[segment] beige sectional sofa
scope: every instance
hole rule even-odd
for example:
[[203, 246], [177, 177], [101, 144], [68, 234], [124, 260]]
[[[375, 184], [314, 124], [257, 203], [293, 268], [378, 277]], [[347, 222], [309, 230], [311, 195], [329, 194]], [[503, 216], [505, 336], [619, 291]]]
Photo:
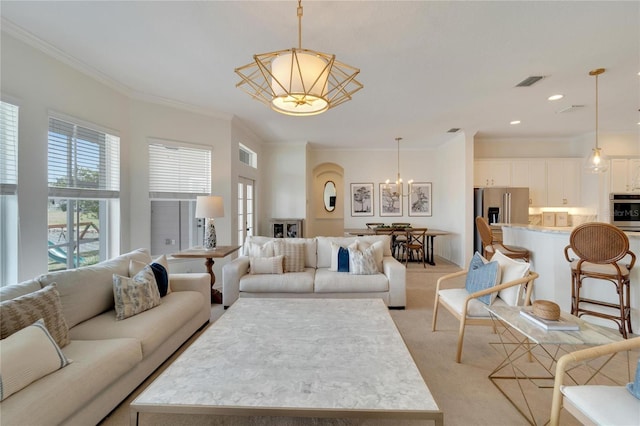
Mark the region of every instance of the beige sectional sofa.
[[62, 352], [72, 363], [35, 381], [7, 398], [0, 403], [0, 421], [3, 426], [18, 425], [47, 425], [62, 424], [85, 425], [96, 424], [107, 415], [190, 337], [210, 320], [209, 274], [169, 274], [169, 283], [171, 292], [162, 298], [158, 306], [117, 322], [114, 309], [113, 274], [128, 276], [130, 259], [148, 264], [153, 262], [147, 250], [140, 249], [98, 264], [72, 270], [50, 273], [28, 281], [0, 288], [0, 298], [2, 302], [32, 293], [54, 283], [59, 293], [63, 314], [69, 329], [70, 343], [62, 348]]
[[[305, 297], [328, 298], [382, 298], [388, 307], [401, 309], [406, 306], [406, 268], [392, 256], [390, 245], [390, 235], [376, 235], [374, 236], [342, 237], [288, 238], [274, 238], [259, 236], [248, 237], [238, 257], [223, 267], [223, 299], [225, 307], [232, 305], [239, 297]], [[250, 257], [251, 245], [263, 246], [276, 240], [300, 244], [304, 244], [304, 272], [287, 272], [280, 274], [250, 274]], [[379, 272], [371, 275], [360, 275], [344, 272], [330, 271], [332, 260], [332, 244], [344, 247], [352, 245], [357, 241], [369, 245], [378, 242], [382, 249]]]

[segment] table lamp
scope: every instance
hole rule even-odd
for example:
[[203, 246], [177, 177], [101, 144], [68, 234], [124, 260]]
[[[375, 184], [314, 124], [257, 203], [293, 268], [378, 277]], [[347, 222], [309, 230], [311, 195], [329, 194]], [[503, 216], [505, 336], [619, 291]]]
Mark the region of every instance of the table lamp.
[[217, 246], [217, 241], [214, 222], [214, 218], [219, 217], [224, 217], [224, 213], [223, 198], [219, 196], [197, 196], [196, 205], [195, 218], [205, 218], [205, 224], [204, 245], [205, 249], [213, 249]]

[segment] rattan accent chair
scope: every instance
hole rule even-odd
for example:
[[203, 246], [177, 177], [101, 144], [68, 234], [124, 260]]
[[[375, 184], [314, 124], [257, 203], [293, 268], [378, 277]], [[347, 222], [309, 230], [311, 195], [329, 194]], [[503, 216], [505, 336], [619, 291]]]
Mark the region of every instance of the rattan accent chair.
[[[611, 320], [617, 323], [620, 332], [625, 339], [632, 332], [631, 321], [630, 292], [630, 271], [634, 266], [636, 258], [635, 254], [629, 250], [629, 240], [625, 233], [614, 225], [597, 222], [589, 222], [578, 226], [571, 232], [569, 245], [564, 248], [565, 259], [570, 262], [572, 278], [572, 302], [571, 313], [577, 316], [588, 315]], [[584, 282], [588, 279], [609, 281], [614, 285], [618, 300], [614, 303], [585, 297], [582, 295], [583, 285], [599, 285], [590, 281]], [[594, 305], [615, 310], [616, 314], [602, 312], [603, 309], [597, 311], [588, 305]], [[572, 252], [577, 258], [571, 257]], [[628, 263], [622, 261], [626, 259]]]
[[476, 219], [476, 225], [482, 241], [483, 247], [483, 255], [486, 259], [490, 260], [493, 255], [498, 250], [506, 256], [513, 259], [522, 259], [529, 263], [530, 257], [530, 253], [528, 249], [516, 246], [507, 246], [502, 243], [502, 241], [495, 240], [491, 229], [488, 222], [484, 217], [478, 216]]

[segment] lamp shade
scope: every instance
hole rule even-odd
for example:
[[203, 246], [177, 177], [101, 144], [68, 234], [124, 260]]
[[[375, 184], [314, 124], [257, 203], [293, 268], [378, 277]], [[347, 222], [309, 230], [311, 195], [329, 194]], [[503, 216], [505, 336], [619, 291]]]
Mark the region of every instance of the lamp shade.
[[209, 218], [224, 217], [224, 211], [223, 198], [219, 196], [197, 196], [195, 218]]

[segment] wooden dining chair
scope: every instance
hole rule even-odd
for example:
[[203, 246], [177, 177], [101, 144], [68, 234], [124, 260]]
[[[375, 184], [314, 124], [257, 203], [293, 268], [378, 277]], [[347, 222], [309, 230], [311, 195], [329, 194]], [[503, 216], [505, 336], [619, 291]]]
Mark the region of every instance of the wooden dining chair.
[[426, 268], [426, 262], [425, 243], [427, 228], [409, 228], [406, 232], [404, 247], [404, 259], [405, 265], [407, 265], [409, 258], [415, 253], [418, 259], [422, 260], [423, 267]]

